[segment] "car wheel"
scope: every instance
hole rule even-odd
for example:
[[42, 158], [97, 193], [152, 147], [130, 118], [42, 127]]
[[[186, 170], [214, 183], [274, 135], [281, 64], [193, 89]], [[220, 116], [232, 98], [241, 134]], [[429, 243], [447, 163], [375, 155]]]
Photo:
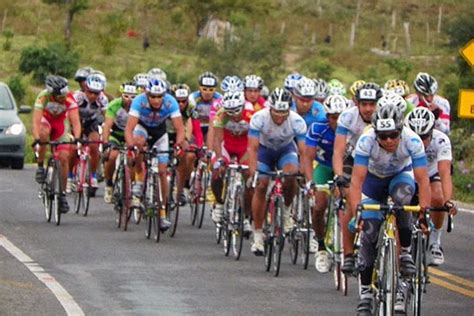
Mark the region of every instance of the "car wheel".
[[23, 169], [24, 165], [24, 160], [23, 158], [19, 158], [17, 159], [12, 159], [11, 162], [11, 168], [14, 169]]

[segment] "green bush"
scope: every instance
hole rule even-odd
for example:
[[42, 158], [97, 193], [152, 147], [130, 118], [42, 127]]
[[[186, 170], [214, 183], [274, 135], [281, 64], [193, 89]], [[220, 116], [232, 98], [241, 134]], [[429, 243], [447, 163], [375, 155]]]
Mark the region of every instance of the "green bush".
[[3, 34], [6, 40], [5, 41], [3, 45], [3, 50], [5, 51], [9, 51], [11, 48], [11, 41], [14, 35], [14, 33], [12, 30], [8, 29], [7, 29], [3, 31]]
[[26, 92], [24, 86], [22, 82], [22, 76], [20, 75], [15, 75], [8, 80], [8, 85], [14, 96], [17, 102], [20, 103], [22, 102], [25, 96]]
[[409, 75], [414, 65], [407, 60], [403, 59], [390, 58], [390, 59], [385, 60], [385, 62], [389, 67], [392, 70], [396, 73], [398, 79], [407, 80], [409, 79]]
[[37, 83], [43, 83], [48, 74], [54, 74], [66, 77], [71, 77], [78, 67], [79, 61], [79, 53], [69, 50], [62, 44], [52, 43], [46, 47], [28, 46], [22, 50], [19, 65], [20, 72], [24, 74], [33, 74], [33, 80]]

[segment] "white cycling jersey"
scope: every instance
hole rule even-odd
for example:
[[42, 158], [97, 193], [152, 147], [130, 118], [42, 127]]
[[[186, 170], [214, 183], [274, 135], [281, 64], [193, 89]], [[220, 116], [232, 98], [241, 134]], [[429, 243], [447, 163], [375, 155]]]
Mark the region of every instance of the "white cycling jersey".
[[449, 137], [445, 134], [437, 130], [433, 130], [432, 138], [430, 143], [426, 149], [426, 153], [428, 166], [428, 172], [430, 177], [434, 176], [438, 171], [438, 162], [445, 160], [452, 161], [452, 154], [451, 143]]
[[362, 134], [359, 139], [356, 146], [355, 153], [354, 165], [363, 165], [368, 167], [368, 171], [378, 177], [383, 178], [397, 175], [405, 169], [411, 166], [414, 168], [425, 166], [427, 165], [425, 152], [423, 144], [420, 138], [417, 134], [407, 127], [403, 127], [400, 142], [396, 151], [392, 153], [387, 151], [380, 146], [377, 140], [375, 132], [373, 128], [371, 128]]
[[106, 110], [109, 102], [108, 99], [103, 92], [99, 94], [95, 102], [92, 103], [86, 96], [85, 92], [79, 90], [74, 93], [74, 97], [78, 105], [79, 109], [80, 116], [82, 120], [95, 120], [97, 117], [102, 116], [102, 112]]
[[[450, 130], [450, 105], [448, 100], [438, 95], [434, 95], [432, 103], [434, 106], [440, 110], [439, 116], [435, 123], [435, 128], [441, 131], [446, 134], [449, 134]], [[417, 94], [411, 94], [405, 99], [412, 103], [417, 107], [420, 106], [424, 106], [428, 107], [430, 106], [421, 100]]]
[[269, 108], [265, 108], [255, 113], [250, 122], [250, 127], [249, 136], [255, 137], [259, 138], [259, 143], [264, 146], [273, 150], [277, 150], [293, 142], [296, 137], [299, 140], [304, 141], [306, 132], [306, 124], [303, 118], [295, 112], [290, 110], [290, 113], [286, 120], [280, 125], [275, 124], [272, 119]]
[[366, 127], [371, 124], [363, 121], [362, 117], [360, 116], [358, 107], [354, 106], [354, 107], [349, 108], [342, 112], [339, 117], [337, 123], [336, 135], [339, 134], [347, 136], [346, 151], [353, 154], [353, 150], [360, 136], [364, 131]]

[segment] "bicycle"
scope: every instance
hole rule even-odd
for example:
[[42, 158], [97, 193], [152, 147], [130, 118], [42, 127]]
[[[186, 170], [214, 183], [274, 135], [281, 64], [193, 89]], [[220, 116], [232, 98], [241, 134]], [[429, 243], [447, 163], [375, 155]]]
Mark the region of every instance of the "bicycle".
[[129, 158], [133, 157], [133, 151], [127, 147], [119, 149], [119, 153], [115, 162], [116, 165], [112, 179], [113, 179], [113, 193], [112, 193], [114, 204], [114, 208], [116, 212], [116, 220], [117, 228], [123, 228], [124, 232], [128, 230], [128, 223], [131, 217], [132, 212], [131, 207], [131, 177], [129, 165]]
[[236, 260], [239, 260], [241, 255], [244, 235], [244, 200], [245, 184], [243, 175], [243, 171], [250, 169], [247, 165], [240, 165], [234, 158], [227, 167], [225, 176], [223, 194], [224, 192], [224, 213], [223, 220], [221, 225], [216, 225], [216, 229], [222, 230], [224, 252], [227, 257], [231, 249]]
[[[59, 210], [59, 199], [62, 194], [62, 183], [59, 153], [57, 149], [58, 145], [64, 145], [75, 144], [75, 142], [64, 142], [51, 141], [47, 142], [39, 142], [38, 145], [50, 145], [52, 153], [52, 155], [48, 160], [45, 177], [43, 183], [41, 184], [38, 196], [42, 201], [47, 222], [50, 222], [53, 214], [57, 226], [60, 225], [61, 219], [61, 213]], [[35, 158], [38, 159], [38, 152], [35, 148]]]
[[[428, 266], [426, 258], [427, 258], [426, 251], [427, 253], [429, 242], [429, 233], [432, 227], [428, 224], [430, 220], [429, 213], [434, 211], [439, 212], [449, 212], [449, 207], [443, 206], [445, 207], [439, 207], [431, 208], [424, 212], [422, 221], [418, 218], [413, 226], [412, 239], [412, 244], [411, 249], [416, 269], [415, 275], [410, 279], [411, 289], [410, 293], [412, 297], [410, 298], [411, 304], [411, 308], [413, 315], [417, 316], [421, 315], [421, 306], [423, 294], [426, 293], [426, 286], [429, 282]], [[453, 228], [453, 223], [452, 216], [449, 214], [448, 219], [447, 231], [451, 232]], [[424, 230], [422, 226], [426, 227]]]
[[199, 158], [196, 163], [195, 168], [191, 175], [190, 184], [190, 193], [191, 225], [197, 225], [198, 228], [202, 228], [206, 204], [206, 195], [209, 187], [210, 177], [209, 164], [212, 153], [207, 151], [207, 147], [203, 146], [202, 148], [193, 150]]
[[264, 226], [263, 227], [263, 231], [266, 236], [264, 243], [264, 250], [265, 266], [267, 273], [273, 267], [275, 277], [278, 277], [280, 269], [282, 252], [284, 248], [285, 237], [284, 230], [284, 220], [283, 209], [284, 205], [283, 188], [283, 184], [282, 179], [285, 177], [296, 177], [302, 175], [299, 173], [286, 173], [281, 170], [271, 172], [256, 171], [252, 186], [254, 188], [259, 174], [267, 175], [271, 177], [271, 182], [267, 188]]
[[75, 183], [73, 191], [74, 197], [74, 207], [76, 214], [82, 210], [83, 216], [87, 216], [88, 214], [91, 196], [93, 196], [91, 183], [92, 171], [91, 173], [90, 151], [89, 144], [101, 144], [101, 141], [90, 141], [85, 139], [80, 141], [82, 145], [77, 151], [78, 159], [74, 166], [73, 173], [75, 176], [74, 181]]
[[397, 226], [395, 213], [398, 211], [419, 212], [421, 206], [400, 206], [392, 204], [385, 205], [375, 204], [362, 204], [357, 207], [358, 219], [359, 224], [361, 211], [384, 211], [383, 222], [380, 228], [376, 247], [377, 251], [372, 278], [371, 287], [374, 291], [375, 302], [374, 309], [374, 314], [391, 316], [395, 314], [394, 308], [395, 304], [398, 280], [398, 265], [396, 239], [397, 241]]
[[168, 181], [169, 185], [168, 196], [166, 207], [167, 215], [171, 222], [171, 226], [169, 230], [169, 236], [174, 237], [176, 233], [179, 215], [179, 205], [178, 198], [181, 193], [177, 189], [177, 168], [179, 161], [177, 157], [177, 152], [181, 150], [178, 147], [170, 159], [168, 163]]
[[[329, 197], [326, 227], [325, 243], [327, 250], [330, 254], [333, 261], [332, 265], [334, 269], [334, 281], [336, 290], [342, 292], [344, 296], [347, 296], [348, 287], [347, 286], [347, 276], [342, 272], [343, 258], [342, 232], [340, 219], [345, 209], [345, 199], [343, 195], [343, 190], [340, 190], [341, 194], [337, 198], [335, 194], [336, 186], [333, 181], [328, 181], [328, 184], [320, 189], [329, 191]], [[319, 186], [317, 190], [320, 190]]]

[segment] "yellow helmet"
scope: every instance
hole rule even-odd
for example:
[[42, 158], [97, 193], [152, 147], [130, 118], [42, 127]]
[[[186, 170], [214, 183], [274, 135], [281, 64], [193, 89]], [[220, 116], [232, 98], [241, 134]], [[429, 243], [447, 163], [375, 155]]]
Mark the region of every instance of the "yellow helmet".
[[408, 96], [410, 91], [408, 84], [403, 80], [397, 79], [393, 79], [387, 81], [384, 86], [384, 90], [392, 91], [404, 97]]
[[366, 83], [364, 80], [355, 80], [357, 81], [353, 82], [349, 89], [352, 96], [355, 96], [356, 92], [360, 87]]

